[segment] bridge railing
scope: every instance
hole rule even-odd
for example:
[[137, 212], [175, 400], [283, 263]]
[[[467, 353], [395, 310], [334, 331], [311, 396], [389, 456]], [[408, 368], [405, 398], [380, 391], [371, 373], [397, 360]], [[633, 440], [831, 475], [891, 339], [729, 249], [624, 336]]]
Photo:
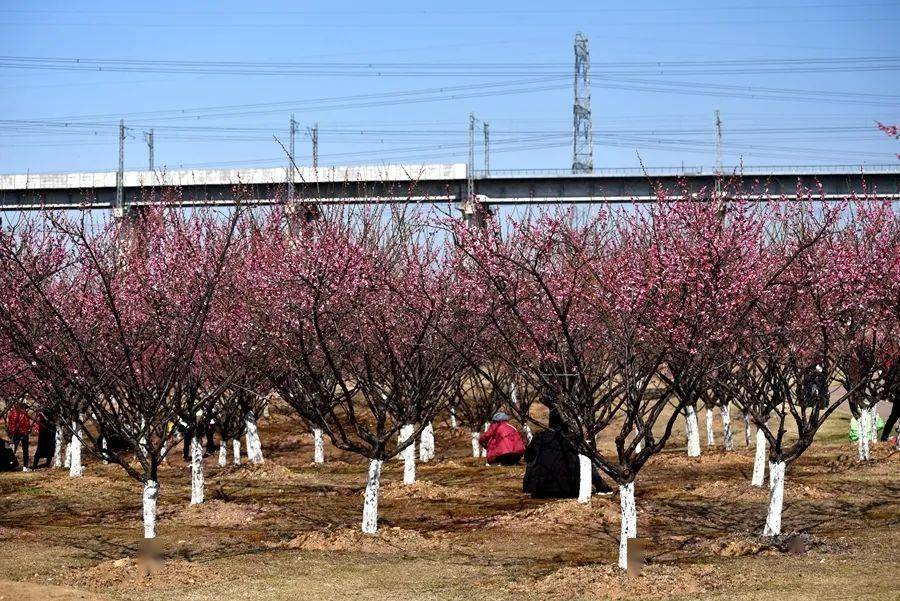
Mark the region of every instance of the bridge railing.
[[753, 176], [797, 175], [865, 174], [900, 174], [900, 163], [894, 164], [838, 165], [750, 166], [724, 166], [719, 169], [713, 167], [693, 166], [638, 168], [597, 168], [591, 171], [574, 173], [569, 169], [507, 169], [475, 170], [474, 175], [478, 178], [506, 178], [553, 177], [631, 177], [644, 175], [669, 177], [688, 176], [712, 176], [720, 173], [726, 176], [734, 175]]

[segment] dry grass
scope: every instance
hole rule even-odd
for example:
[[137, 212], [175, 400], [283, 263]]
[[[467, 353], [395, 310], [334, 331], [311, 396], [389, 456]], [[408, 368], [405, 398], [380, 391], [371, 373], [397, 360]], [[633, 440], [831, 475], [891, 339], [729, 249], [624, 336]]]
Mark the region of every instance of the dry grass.
[[900, 523], [900, 458], [881, 447], [871, 465], [859, 466], [845, 437], [847, 419], [836, 415], [822, 434], [820, 442], [788, 472], [783, 526], [804, 536], [770, 543], [757, 538], [766, 513], [766, 493], [749, 488], [752, 454], [741, 446], [733, 453], [705, 449], [699, 460], [685, 458], [681, 431], [674, 434], [672, 447], [649, 463], [637, 480], [638, 529], [650, 562], [639, 578], [625, 577], [610, 567], [617, 557], [618, 499], [595, 498], [589, 508], [569, 501], [537, 501], [520, 494], [522, 468], [490, 468], [468, 456], [468, 438], [437, 430], [438, 458], [418, 468], [421, 483], [407, 490], [400, 486], [402, 462], [386, 463], [379, 535], [373, 538], [357, 534], [366, 466], [359, 458], [328, 448], [329, 465], [312, 466], [310, 437], [298, 435], [290, 421], [279, 417], [260, 425], [268, 462], [262, 468], [218, 468], [208, 459], [208, 505], [189, 509], [189, 471], [174, 458], [161, 474], [159, 545], [166, 562], [148, 568], [134, 559], [140, 553], [140, 487], [115, 468], [88, 461], [87, 477], [76, 483], [59, 471], [0, 474], [0, 591], [0, 599], [294, 599], [298, 598], [415, 600], [484, 597], [495, 599], [737, 599], [780, 600], [847, 599], [863, 582], [866, 600], [900, 599], [900, 548], [896, 542]]

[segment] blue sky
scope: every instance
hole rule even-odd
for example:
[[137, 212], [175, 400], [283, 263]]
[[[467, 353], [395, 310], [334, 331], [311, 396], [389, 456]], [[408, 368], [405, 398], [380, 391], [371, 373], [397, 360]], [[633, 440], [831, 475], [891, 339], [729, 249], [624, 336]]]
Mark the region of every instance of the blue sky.
[[874, 130], [874, 121], [900, 122], [900, 2], [821, 0], [690, 2], [416, 2], [153, 2], [42, 2], [5, 0], [0, 9], [0, 173], [115, 169], [117, 158], [116, 122], [123, 117], [128, 127], [125, 168], [146, 168], [148, 155], [142, 132], [154, 127], [156, 167], [279, 166], [286, 160], [276, 137], [286, 144], [290, 112], [296, 114], [298, 163], [309, 164], [310, 142], [305, 129], [319, 123], [320, 165], [408, 162], [465, 162], [469, 111], [491, 124], [491, 168], [569, 168], [571, 159], [573, 37], [580, 30], [589, 38], [593, 77], [594, 167], [649, 166], [710, 166], [715, 162], [713, 111], [719, 108], [723, 124], [723, 163], [755, 165], [895, 163], [899, 143]]

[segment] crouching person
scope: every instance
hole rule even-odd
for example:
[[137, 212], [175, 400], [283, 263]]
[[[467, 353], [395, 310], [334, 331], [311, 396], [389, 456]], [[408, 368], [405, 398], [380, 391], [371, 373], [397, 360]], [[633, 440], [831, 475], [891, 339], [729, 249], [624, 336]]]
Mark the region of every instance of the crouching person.
[[493, 416], [491, 425], [479, 438], [479, 443], [487, 450], [487, 463], [491, 465], [500, 465], [509, 466], [517, 464], [524, 454], [525, 446], [517, 429], [509, 423], [507, 413], [500, 411]]
[[[525, 453], [526, 468], [523, 483], [523, 492], [531, 494], [533, 498], [578, 498], [580, 473], [578, 451], [569, 439], [569, 431], [556, 409], [550, 410], [548, 427], [534, 436]], [[607, 496], [614, 492], [602, 479], [595, 465], [592, 469], [592, 486], [594, 494]]]

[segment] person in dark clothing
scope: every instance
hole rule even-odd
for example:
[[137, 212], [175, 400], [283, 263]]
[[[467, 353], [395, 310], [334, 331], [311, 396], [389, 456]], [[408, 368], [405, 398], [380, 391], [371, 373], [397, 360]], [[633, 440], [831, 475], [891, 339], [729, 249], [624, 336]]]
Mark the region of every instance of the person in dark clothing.
[[37, 469], [39, 461], [46, 458], [46, 467], [50, 468], [56, 445], [56, 425], [54, 421], [48, 418], [44, 412], [39, 412], [36, 419], [36, 424], [38, 440], [32, 465], [32, 469]]
[[7, 471], [14, 471], [18, 469], [19, 464], [14, 452], [13, 449], [9, 448], [5, 440], [0, 439], [0, 472]]
[[885, 423], [881, 437], [881, 441], [888, 441], [893, 434], [895, 426], [900, 418], [900, 349], [892, 348], [887, 353], [888, 357], [884, 363], [885, 390], [887, 399], [892, 403], [891, 411]]
[[[565, 424], [555, 409], [551, 409], [548, 428], [535, 434], [525, 451], [526, 470], [523, 482], [523, 492], [530, 494], [535, 498], [577, 498], [579, 488], [579, 461], [577, 449], [568, 439]], [[595, 468], [592, 473], [593, 487], [596, 493], [609, 494], [613, 491], [603, 481]]]

